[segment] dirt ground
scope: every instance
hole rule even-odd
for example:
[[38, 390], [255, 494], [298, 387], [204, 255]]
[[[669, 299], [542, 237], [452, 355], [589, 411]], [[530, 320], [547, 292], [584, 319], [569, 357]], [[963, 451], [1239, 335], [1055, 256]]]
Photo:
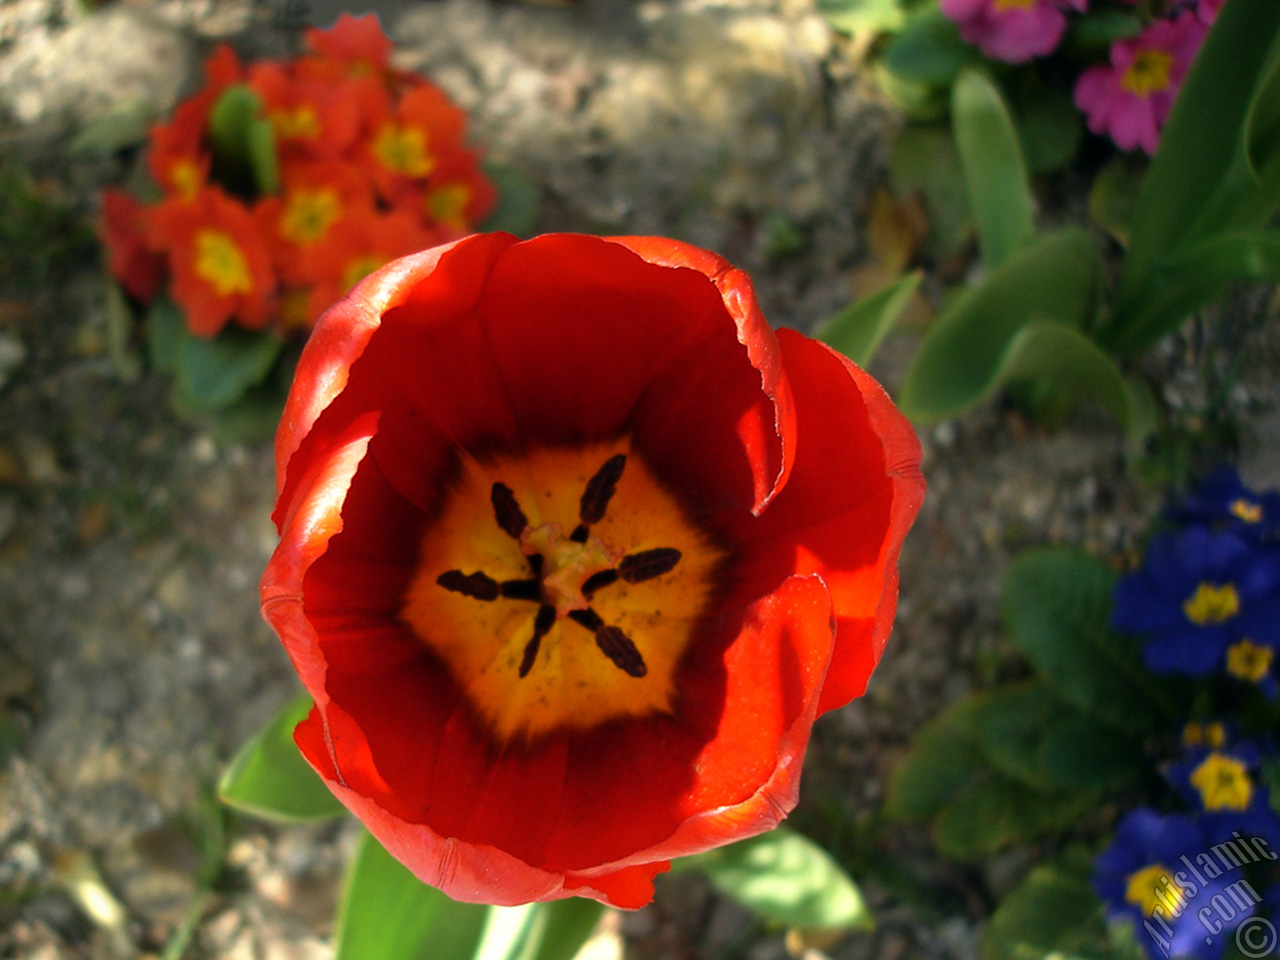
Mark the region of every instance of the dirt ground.
[[[807, 0], [583, 0], [578, 6], [469, 0], [365, 4], [279, 0], [116, 0], [88, 18], [74, 0], [0, 0], [0, 173], [0, 195], [21, 167], [42, 204], [35, 214], [0, 205], [0, 770], [0, 956], [38, 959], [158, 956], [186, 936], [187, 958], [326, 958], [338, 878], [354, 832], [348, 824], [286, 829], [233, 819], [224, 838], [210, 793], [229, 754], [298, 690], [285, 656], [257, 613], [257, 581], [275, 538], [268, 517], [274, 484], [268, 446], [228, 447], [168, 412], [165, 382], [141, 365], [137, 333], [122, 329], [105, 296], [101, 260], [85, 231], [102, 185], [137, 182], [136, 153], [85, 148], [76, 136], [110, 111], [165, 110], [197, 82], [201, 54], [213, 40], [230, 39], [246, 57], [287, 53], [300, 21], [328, 24], [339, 9], [378, 9], [402, 67], [427, 72], [472, 114], [474, 139], [541, 189], [540, 230], [670, 234], [715, 249], [750, 271], [772, 322], [805, 328], [833, 313], [855, 293], [852, 273], [865, 257], [865, 208], [900, 120], [873, 90], [850, 42], [833, 34]], [[939, 863], [920, 834], [904, 827], [873, 835], [866, 826], [912, 731], [952, 699], [1011, 671], [996, 612], [999, 576], [1013, 552], [1043, 542], [1073, 542], [1114, 558], [1130, 547], [1160, 501], [1136, 481], [1118, 429], [1087, 410], [1052, 435], [991, 403], [968, 417], [922, 428], [930, 495], [904, 555], [899, 624], [867, 696], [817, 724], [797, 824], [851, 862], [879, 919], [876, 931], [820, 945], [833, 959], [972, 958], [990, 900], [1028, 863], [1024, 854], [998, 858], [981, 870]], [[1203, 427], [1211, 409], [1241, 425], [1243, 470], [1254, 483], [1279, 486], [1276, 335], [1237, 359], [1241, 333], [1265, 316], [1265, 297], [1243, 298], [1209, 341], [1189, 335], [1153, 360], [1168, 402], [1191, 430]], [[688, 875], [663, 881], [653, 907], [609, 921], [596, 957], [772, 960], [786, 956], [785, 940]], [[892, 339], [873, 369], [892, 389], [913, 346], [910, 334]], [[197, 882], [226, 841], [226, 867], [213, 893], [200, 897]], [[1211, 404], [1202, 373], [1232, 389]], [[19, 238], [2, 232], [21, 215]], [[799, 239], [780, 245], [780, 224]]]

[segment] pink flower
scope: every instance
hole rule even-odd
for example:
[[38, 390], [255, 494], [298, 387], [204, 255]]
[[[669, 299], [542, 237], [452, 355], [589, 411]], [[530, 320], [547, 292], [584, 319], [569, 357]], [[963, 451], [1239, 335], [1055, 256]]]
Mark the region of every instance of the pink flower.
[[1093, 67], [1083, 73], [1076, 84], [1074, 98], [1076, 105], [1086, 116], [1089, 128], [1096, 134], [1108, 134], [1122, 150], [1131, 150], [1140, 147], [1150, 154], [1156, 151], [1159, 133], [1187, 70], [1208, 29], [1194, 12], [1186, 12], [1171, 20], [1158, 20], [1136, 38], [1118, 41], [1111, 48], [1109, 66]]
[[1058, 46], [1066, 27], [1067, 21], [1063, 11], [1068, 8], [1083, 12], [1089, 0], [940, 0], [940, 7], [945, 16], [956, 22], [965, 41], [978, 47], [986, 57], [1013, 63], [1021, 63], [1050, 53]]

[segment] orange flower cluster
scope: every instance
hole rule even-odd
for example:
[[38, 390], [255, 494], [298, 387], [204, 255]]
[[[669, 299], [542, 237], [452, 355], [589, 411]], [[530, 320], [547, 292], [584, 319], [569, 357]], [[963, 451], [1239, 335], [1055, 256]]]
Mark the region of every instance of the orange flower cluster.
[[[102, 229], [113, 273], [132, 296], [150, 302], [169, 279], [169, 293], [185, 313], [191, 332], [212, 338], [231, 321], [248, 329], [308, 327], [363, 276], [395, 258], [468, 234], [494, 207], [497, 192], [479, 168], [479, 155], [465, 145], [466, 116], [434, 85], [388, 66], [391, 45], [373, 15], [342, 15], [331, 29], [307, 31], [309, 53], [289, 61], [263, 61], [243, 66], [229, 46], [220, 45], [206, 65], [206, 85], [151, 131], [148, 165], [164, 197], [149, 207], [119, 190], [104, 191]], [[240, 158], [220, 156], [210, 125], [220, 99], [238, 85], [250, 90], [257, 105], [256, 123], [270, 125], [267, 151], [278, 187], [266, 194]]]

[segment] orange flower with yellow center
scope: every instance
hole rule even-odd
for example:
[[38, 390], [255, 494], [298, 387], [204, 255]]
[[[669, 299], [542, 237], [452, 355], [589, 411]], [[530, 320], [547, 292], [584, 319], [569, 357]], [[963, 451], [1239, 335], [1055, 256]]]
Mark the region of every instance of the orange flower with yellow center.
[[337, 189], [333, 187], [299, 188], [289, 194], [279, 220], [279, 231], [282, 236], [294, 243], [303, 246], [312, 244], [322, 239], [341, 215], [343, 206]]
[[252, 290], [253, 283], [245, 255], [234, 239], [225, 231], [213, 229], [202, 229], [197, 232], [195, 240], [195, 271], [198, 276], [208, 282], [220, 297], [247, 293]]
[[372, 144], [372, 153], [386, 168], [394, 173], [414, 178], [426, 177], [434, 167], [435, 162], [428, 151], [427, 132], [420, 128], [386, 121], [379, 130]]

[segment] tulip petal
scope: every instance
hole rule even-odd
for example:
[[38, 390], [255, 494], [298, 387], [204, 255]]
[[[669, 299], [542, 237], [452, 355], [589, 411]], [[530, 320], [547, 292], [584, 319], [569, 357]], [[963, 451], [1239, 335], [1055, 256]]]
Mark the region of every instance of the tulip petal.
[[727, 603], [757, 595], [793, 572], [821, 574], [831, 590], [838, 626], [837, 643], [821, 706], [826, 712], [861, 694], [887, 640], [897, 600], [897, 561], [902, 541], [923, 500], [924, 481], [919, 469], [920, 445], [913, 428], [892, 404], [881, 387], [856, 365], [825, 346], [786, 329], [778, 337], [795, 395], [799, 457], [788, 483], [758, 522], [737, 525], [728, 535], [748, 557], [735, 572], [735, 591]]

